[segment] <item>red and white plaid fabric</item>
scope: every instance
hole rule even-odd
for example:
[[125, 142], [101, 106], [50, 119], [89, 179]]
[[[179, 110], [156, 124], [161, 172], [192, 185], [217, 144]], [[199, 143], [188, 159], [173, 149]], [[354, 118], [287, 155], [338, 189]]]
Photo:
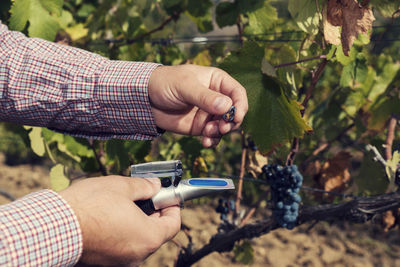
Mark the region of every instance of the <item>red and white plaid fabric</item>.
[[152, 113], [148, 93], [148, 83], [151, 73], [159, 64], [140, 62], [113, 61], [92, 53], [79, 49], [49, 42], [38, 38], [28, 38], [18, 32], [9, 31], [6, 26], [0, 23], [0, 121], [7, 121], [21, 124], [47, 127], [73, 136], [103, 139], [117, 138], [124, 139], [152, 139], [159, 136]]
[[50, 190], [43, 190], [24, 197], [9, 204], [0, 206], [0, 266], [8, 266], [12, 267], [21, 266], [72, 266], [78, 261], [82, 251], [82, 236], [78, 221], [72, 210], [66, 201], [61, 198], [58, 194]]
[[[159, 136], [154, 120], [148, 95], [148, 83], [151, 73], [159, 64], [139, 62], [112, 61], [98, 55], [76, 48], [60, 45], [36, 38], [29, 38], [18, 32], [9, 31], [0, 21], [0, 120], [35, 126], [47, 127], [74, 136], [101, 139], [119, 138], [124, 139], [150, 139]], [[64, 200], [53, 191], [45, 190], [27, 196], [8, 205], [0, 206], [0, 266], [65, 266], [74, 265], [78, 260], [82, 251], [82, 239], [78, 221], [72, 210]]]

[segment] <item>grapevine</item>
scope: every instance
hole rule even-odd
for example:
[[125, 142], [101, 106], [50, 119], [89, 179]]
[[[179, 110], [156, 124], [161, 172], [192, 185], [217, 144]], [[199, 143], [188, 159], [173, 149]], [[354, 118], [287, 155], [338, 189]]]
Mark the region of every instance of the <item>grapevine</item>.
[[[23, 128], [0, 123], [0, 151], [14, 156], [16, 135], [24, 146], [29, 145], [37, 156], [49, 158], [53, 164], [51, 173], [52, 189], [62, 189], [73, 179], [110, 174], [126, 174], [130, 164], [150, 161], [180, 159], [188, 177], [201, 177], [212, 172], [219, 177], [227, 177], [216, 173], [238, 174], [238, 181], [236, 201], [227, 196], [219, 200], [216, 209], [221, 221], [216, 234], [204, 247], [194, 250], [189, 230], [185, 229], [190, 245], [178, 244], [177, 266], [189, 266], [212, 252], [230, 251], [241, 241], [257, 237], [279, 228], [291, 229], [305, 223], [315, 223], [319, 221], [345, 221], [361, 223], [377, 218], [379, 214], [400, 207], [400, 178], [399, 157], [391, 150], [400, 140], [400, 132], [396, 132], [400, 111], [399, 82], [400, 66], [397, 54], [400, 48], [399, 1], [381, 0], [285, 0], [279, 1], [263, 0], [201, 1], [191, 0], [101, 1], [97, 0], [65, 1], [54, 0], [42, 1], [6, 0], [0, 4], [0, 20], [12, 30], [20, 31], [29, 36], [60, 42], [59, 36], [66, 36], [69, 45], [82, 48], [112, 59], [135, 61], [150, 61], [166, 65], [193, 64], [218, 67], [226, 71], [245, 87], [248, 93], [249, 109], [243, 124], [230, 135], [214, 150], [204, 149], [196, 138], [177, 136], [167, 133], [152, 142], [111, 140], [102, 141], [73, 138], [38, 127]], [[305, 190], [337, 200], [336, 204], [320, 205], [316, 199], [303, 194], [304, 203], [299, 194], [300, 187]], [[376, 163], [364, 148], [369, 143], [380, 149], [386, 150], [380, 163]], [[332, 154], [343, 150], [352, 155], [349, 167]], [[273, 216], [260, 219], [259, 212], [266, 201], [272, 209]], [[234, 121], [235, 107], [221, 117], [228, 122]], [[258, 178], [246, 167], [252, 155], [252, 171], [262, 173], [263, 179]], [[308, 168], [320, 164], [319, 172], [311, 174], [307, 172]], [[13, 195], [0, 188], [0, 195], [13, 199]], [[343, 172], [335, 174], [328, 168], [328, 164]], [[271, 162], [281, 162], [288, 166], [264, 165]], [[337, 182], [339, 188], [327, 188], [332, 181]], [[261, 154], [266, 161], [257, 162]], [[236, 136], [240, 131], [241, 145]], [[255, 215], [259, 221], [251, 221]], [[246, 172], [254, 177], [248, 179]], [[219, 30], [208, 35], [214, 29]]]

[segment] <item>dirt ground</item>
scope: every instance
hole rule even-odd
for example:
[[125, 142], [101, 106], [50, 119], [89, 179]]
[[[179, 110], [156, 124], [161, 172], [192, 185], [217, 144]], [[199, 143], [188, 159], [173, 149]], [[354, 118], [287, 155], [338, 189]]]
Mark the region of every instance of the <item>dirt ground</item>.
[[[271, 266], [275, 267], [296, 266], [359, 266], [367, 267], [371, 266], [400, 267], [400, 232], [397, 228], [387, 233], [383, 232], [379, 225], [375, 225], [371, 223], [363, 225], [345, 224], [347, 223], [329, 225], [325, 223], [319, 223], [310, 230], [308, 224], [293, 230], [277, 230], [263, 236], [250, 241], [254, 249], [254, 263], [250, 266]], [[30, 192], [49, 187], [49, 170], [43, 167], [30, 165], [8, 166], [4, 164], [4, 157], [0, 156], [0, 189], [9, 193], [16, 197], [20, 197]], [[193, 239], [194, 249], [198, 249], [209, 241], [210, 237], [215, 233], [220, 220], [213, 207], [193, 205], [182, 210], [182, 221], [191, 228], [190, 233]], [[173, 266], [178, 252], [177, 243], [187, 245], [187, 236], [181, 232], [175, 238], [176, 242], [169, 242], [165, 244], [142, 264], [143, 267], [151, 267], [158, 266], [162, 267]], [[235, 262], [233, 253], [220, 253], [215, 252], [196, 263], [195, 267], [243, 266], [243, 264]], [[6, 197], [0, 196], [0, 205], [10, 201]]]

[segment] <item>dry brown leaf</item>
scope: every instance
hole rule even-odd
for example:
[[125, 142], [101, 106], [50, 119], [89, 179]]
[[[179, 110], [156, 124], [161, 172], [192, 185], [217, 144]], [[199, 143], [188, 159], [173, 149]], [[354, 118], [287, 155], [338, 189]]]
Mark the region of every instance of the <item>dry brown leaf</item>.
[[328, 0], [327, 11], [327, 19], [332, 26], [342, 26], [343, 20], [342, 11], [342, 7], [341, 0]]
[[319, 175], [321, 168], [321, 161], [320, 163], [319, 159], [308, 164], [304, 173], [307, 176], [312, 176]]
[[326, 191], [331, 192], [335, 192], [340, 193], [344, 191], [349, 181], [351, 176], [349, 170], [351, 166], [351, 161], [350, 163], [351, 155], [347, 152], [341, 151], [334, 157], [325, 162], [322, 166], [319, 173], [313, 177], [317, 183], [319, 187]]
[[193, 164], [193, 173], [194, 175], [198, 175], [207, 174], [209, 170], [208, 169], [207, 165], [203, 157], [200, 156], [196, 158]]
[[382, 220], [382, 224], [384, 228], [384, 231], [387, 232], [392, 228], [394, 227], [396, 222], [396, 218], [394, 212], [391, 210], [384, 212], [384, 214]]
[[[341, 44], [341, 40], [340, 27], [334, 25], [328, 22], [328, 17], [327, 10], [325, 7], [323, 14], [323, 23], [324, 37], [327, 43], [333, 44], [335, 45], [339, 45]], [[330, 20], [334, 20], [334, 18], [333, 18]], [[330, 15], [333, 16], [333, 14]]]
[[326, 31], [325, 37], [326, 41], [331, 43], [338, 41], [333, 37], [330, 36], [334, 34], [333, 26], [342, 26], [341, 36], [341, 40], [343, 52], [348, 57], [350, 49], [354, 42], [358, 37], [359, 34], [369, 34], [372, 28], [372, 24], [375, 19], [371, 9], [365, 4], [360, 4], [355, 0], [328, 0], [326, 28], [324, 22], [324, 34]]
[[259, 150], [253, 151], [254, 150], [249, 150], [247, 154], [248, 156], [247, 165], [246, 167], [249, 172], [253, 177], [257, 178], [262, 172], [262, 167], [267, 164], [268, 164], [268, 160], [267, 156], [264, 156]]

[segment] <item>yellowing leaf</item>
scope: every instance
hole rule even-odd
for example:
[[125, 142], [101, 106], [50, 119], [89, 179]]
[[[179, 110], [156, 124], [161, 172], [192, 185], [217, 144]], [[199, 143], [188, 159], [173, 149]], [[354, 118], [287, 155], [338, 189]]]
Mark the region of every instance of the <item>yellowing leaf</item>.
[[254, 150], [249, 150], [247, 154], [248, 159], [246, 162], [246, 168], [248, 172], [252, 174], [252, 176], [257, 178], [262, 172], [262, 167], [267, 164], [268, 164], [268, 157], [264, 155], [258, 150], [252, 151]]
[[85, 26], [81, 23], [80, 23], [73, 26], [66, 28], [65, 30], [69, 35], [73, 41], [79, 40], [80, 39], [88, 35], [88, 29], [84, 27]]
[[204, 66], [211, 66], [211, 59], [212, 61], [210, 54], [209, 55], [209, 50], [203, 50], [202, 52], [198, 53], [194, 59], [193, 60], [193, 64]]
[[45, 146], [44, 141], [42, 135], [42, 128], [40, 127], [38, 127], [24, 126], [25, 129], [31, 129], [31, 131], [29, 133], [29, 137], [31, 145], [33, 152], [39, 156], [43, 156], [45, 153]]
[[50, 171], [50, 180], [51, 188], [55, 191], [60, 191], [68, 187], [70, 183], [69, 179], [65, 176], [64, 171], [64, 166], [61, 164], [56, 164]]

